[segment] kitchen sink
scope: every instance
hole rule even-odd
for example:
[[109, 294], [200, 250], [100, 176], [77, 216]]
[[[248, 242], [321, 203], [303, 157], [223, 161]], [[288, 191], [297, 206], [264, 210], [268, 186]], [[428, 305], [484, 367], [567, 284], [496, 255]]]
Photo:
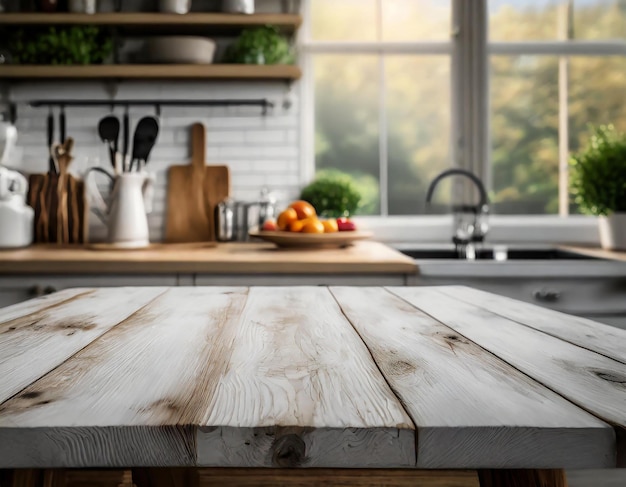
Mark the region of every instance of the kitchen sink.
[[[566, 260], [604, 260], [602, 259], [580, 254], [573, 252], [556, 248], [549, 247], [533, 248], [498, 246], [483, 246], [476, 248], [476, 260], [501, 262], [512, 261], [538, 260], [543, 261]], [[406, 248], [398, 245], [397, 250], [406, 255], [417, 260], [426, 260], [430, 259], [437, 260], [468, 260], [463, 256], [453, 247], [432, 247]]]

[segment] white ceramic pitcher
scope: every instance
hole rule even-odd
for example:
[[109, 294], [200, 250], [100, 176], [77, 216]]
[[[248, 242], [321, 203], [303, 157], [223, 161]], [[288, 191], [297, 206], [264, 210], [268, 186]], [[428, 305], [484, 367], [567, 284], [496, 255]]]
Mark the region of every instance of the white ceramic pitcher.
[[149, 246], [149, 230], [147, 216], [152, 210], [154, 175], [146, 172], [126, 172], [114, 177], [103, 171], [99, 171], [109, 176], [113, 180], [112, 189], [108, 198], [104, 199], [92, 179], [87, 178], [87, 183], [94, 214], [107, 226], [109, 243], [121, 248], [140, 248]]

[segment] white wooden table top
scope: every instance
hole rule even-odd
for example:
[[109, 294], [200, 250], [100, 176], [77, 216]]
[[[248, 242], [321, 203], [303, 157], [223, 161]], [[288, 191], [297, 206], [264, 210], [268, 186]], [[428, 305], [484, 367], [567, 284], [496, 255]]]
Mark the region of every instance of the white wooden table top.
[[355, 467], [480, 468], [605, 468], [626, 465], [626, 331], [464, 287], [361, 288], [357, 287], [174, 288], [112, 288], [68, 290], [0, 310], [0, 468], [131, 466]]

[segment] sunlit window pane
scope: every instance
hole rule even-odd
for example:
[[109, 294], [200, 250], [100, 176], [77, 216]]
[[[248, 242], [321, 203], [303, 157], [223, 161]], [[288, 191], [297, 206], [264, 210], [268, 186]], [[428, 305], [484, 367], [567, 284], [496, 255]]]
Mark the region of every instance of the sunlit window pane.
[[612, 123], [620, 130], [626, 132], [626, 57], [574, 57], [569, 60], [569, 128], [570, 150], [577, 151], [587, 140], [589, 124], [599, 125]]
[[313, 39], [328, 41], [378, 41], [378, 19], [377, 0], [312, 0], [311, 11], [311, 32]]
[[574, 2], [574, 37], [580, 39], [622, 39], [626, 38], [626, 1], [622, 0], [578, 0]]
[[383, 0], [382, 5], [382, 34], [383, 40], [388, 41], [433, 40], [448, 40], [450, 35], [451, 15], [451, 8], [449, 2], [438, 0]]
[[533, 56], [494, 56], [491, 61], [491, 121], [493, 193], [491, 197], [496, 212], [507, 214], [549, 214], [558, 213], [558, 58]]
[[413, 214], [425, 212], [425, 197], [429, 182], [441, 171], [449, 166], [450, 112], [450, 59], [445, 56], [387, 56], [386, 61], [388, 142], [388, 162], [389, 214]]
[[495, 41], [557, 40], [559, 32], [559, 8], [564, 4], [564, 0], [489, 0], [488, 4], [489, 24], [489, 38]]
[[379, 112], [378, 108], [379, 92], [379, 67], [378, 56], [338, 55], [320, 55], [315, 57], [314, 64], [315, 81], [316, 167], [317, 171], [334, 169], [352, 174], [363, 195], [366, 204], [360, 214], [376, 214], [380, 213], [379, 194]]

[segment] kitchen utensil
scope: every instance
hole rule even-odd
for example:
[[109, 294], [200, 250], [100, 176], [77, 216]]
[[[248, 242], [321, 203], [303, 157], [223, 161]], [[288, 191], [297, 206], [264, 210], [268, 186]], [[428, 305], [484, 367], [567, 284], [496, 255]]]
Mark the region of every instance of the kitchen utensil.
[[216, 239], [221, 242], [232, 241], [236, 239], [236, 228], [235, 226], [237, 209], [235, 200], [228, 198], [216, 204], [215, 215]]
[[259, 238], [273, 243], [282, 248], [318, 249], [327, 248], [339, 248], [348, 246], [356, 241], [370, 238], [372, 235], [370, 232], [358, 231], [327, 233], [328, 234], [311, 234], [283, 231], [249, 231], [250, 237]]
[[230, 13], [253, 14], [255, 9], [255, 0], [222, 0], [222, 11]]
[[133, 151], [130, 164], [128, 170], [131, 172], [137, 160], [137, 170], [140, 171], [147, 161], [150, 152], [156, 142], [159, 131], [159, 125], [158, 120], [154, 117], [148, 116], [141, 119], [136, 127], [133, 139]]
[[159, 37], [153, 37], [146, 40], [143, 49], [143, 60], [148, 63], [203, 64], [210, 64], [213, 62], [216, 48], [216, 43], [212, 40], [204, 37], [186, 36], [163, 36]]
[[33, 239], [33, 230], [34, 210], [25, 204], [28, 184], [26, 178], [19, 173], [0, 166], [0, 248], [15, 248], [29, 245]]
[[63, 144], [54, 144], [51, 148], [51, 154], [58, 168], [58, 172], [43, 174], [30, 174], [27, 200], [29, 205], [35, 210], [34, 238], [35, 242], [64, 244], [69, 243], [85, 243], [88, 231], [85, 198], [85, 191], [83, 182], [73, 177], [69, 172], [72, 156], [73, 139], [69, 136]]
[[130, 138], [129, 131], [129, 124], [130, 126], [128, 106], [127, 106], [123, 116], [123, 139], [122, 158], [123, 162], [127, 160], [129, 145]]
[[169, 13], [184, 14], [188, 13], [191, 7], [191, 0], [159, 0], [159, 12]]
[[[53, 145], [54, 141], [54, 116], [51, 108], [47, 117], [47, 149], [50, 151]], [[55, 175], [58, 171], [51, 151], [49, 157], [48, 172]]]
[[120, 126], [119, 119], [115, 116], [109, 115], [100, 120], [98, 127], [98, 132], [101, 140], [107, 144], [109, 149], [111, 165], [115, 168], [116, 166], [116, 153], [117, 141], [119, 136]]
[[190, 165], [182, 166], [171, 166], [168, 175], [167, 212], [165, 241], [172, 242], [216, 241], [214, 220], [215, 209], [218, 204], [230, 195], [230, 174], [227, 166], [205, 166], [206, 138], [206, 133], [204, 125], [196, 122], [191, 128], [192, 160]]
[[60, 142], [63, 143], [66, 141], [66, 120], [65, 109], [61, 106], [59, 117]]
[[149, 246], [149, 232], [147, 214], [151, 212], [152, 200], [151, 202], [152, 188], [155, 180], [153, 175], [145, 172], [137, 173], [125, 172], [115, 177], [111, 194], [107, 199], [103, 198], [97, 186], [92, 182], [94, 178], [89, 178], [91, 170], [87, 177], [89, 192], [97, 192], [101, 201], [106, 201], [106, 211], [95, 213], [108, 228], [108, 241], [118, 247], [131, 248], [141, 248]]

